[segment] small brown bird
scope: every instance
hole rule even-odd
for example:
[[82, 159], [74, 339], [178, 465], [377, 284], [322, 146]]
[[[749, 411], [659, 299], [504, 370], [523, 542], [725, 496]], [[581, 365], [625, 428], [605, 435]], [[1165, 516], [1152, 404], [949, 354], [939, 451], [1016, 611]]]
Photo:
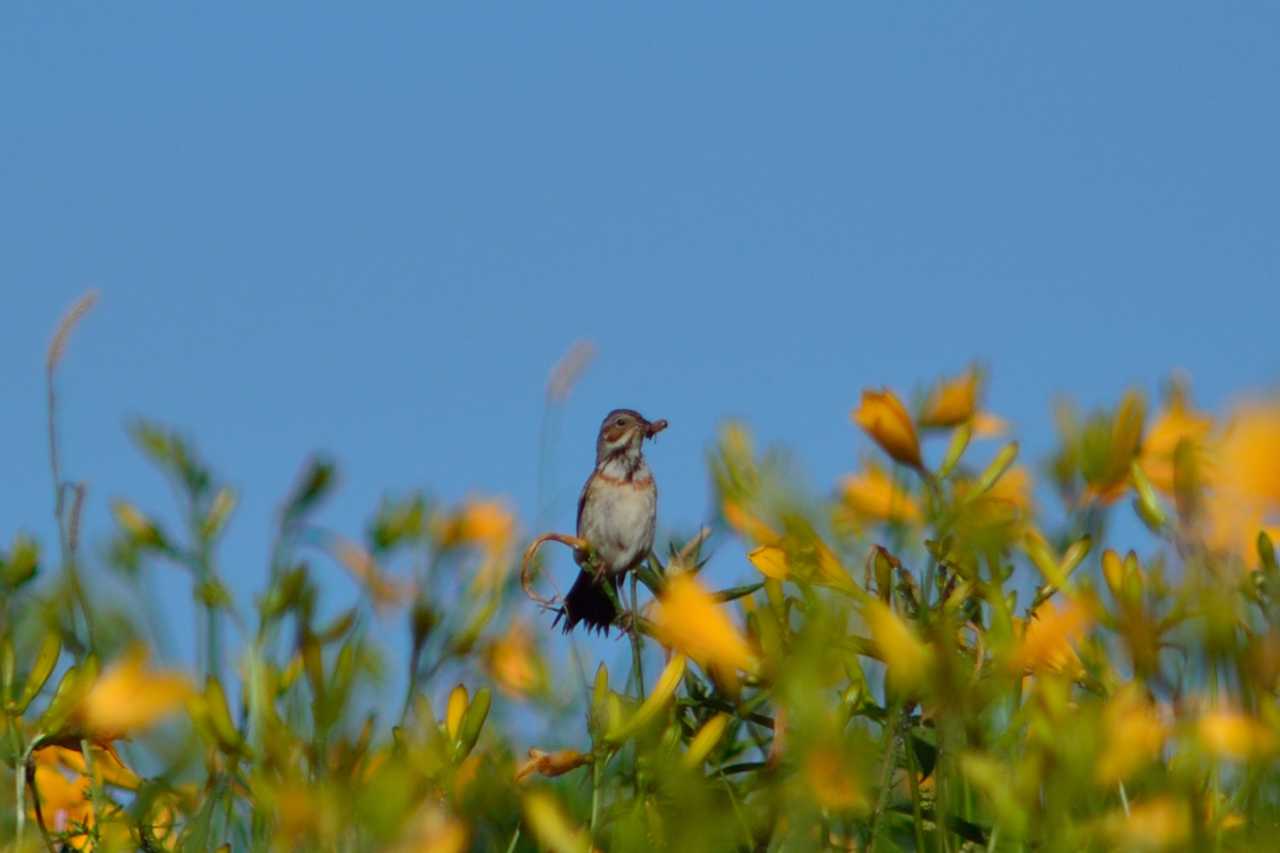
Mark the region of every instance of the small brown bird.
[[612, 584], [615, 594], [625, 574], [639, 566], [651, 551], [655, 529], [657, 490], [653, 477], [644, 459], [642, 444], [668, 426], [667, 420], [649, 421], [632, 409], [616, 409], [607, 415], [601, 425], [597, 441], [595, 467], [583, 488], [578, 504], [577, 535], [592, 546], [594, 563], [584, 551], [575, 551], [575, 560], [582, 569], [564, 600], [564, 608], [556, 621], [563, 615], [566, 633], [581, 621], [591, 630], [606, 630], [618, 616], [615, 602], [604, 584]]

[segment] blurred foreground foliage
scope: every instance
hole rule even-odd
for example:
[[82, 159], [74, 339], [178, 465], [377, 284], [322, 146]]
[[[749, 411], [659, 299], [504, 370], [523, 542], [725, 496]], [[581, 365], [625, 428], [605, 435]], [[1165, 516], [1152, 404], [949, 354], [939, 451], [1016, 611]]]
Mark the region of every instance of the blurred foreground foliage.
[[[1273, 543], [1280, 514], [1280, 402], [1248, 401], [1220, 420], [1194, 409], [1185, 385], [1174, 381], [1153, 414], [1137, 392], [1091, 415], [1061, 408], [1056, 452], [1039, 467], [1023, 463], [1004, 423], [981, 409], [983, 375], [975, 370], [937, 384], [908, 405], [890, 390], [865, 391], [851, 418], [870, 440], [865, 460], [819, 498], [803, 492], [780, 452], [758, 453], [744, 425], [726, 425], [709, 455], [717, 508], [713, 542], [741, 574], [727, 590], [706, 581], [704, 534], [654, 557], [630, 590], [631, 671], [577, 676], [554, 651], [566, 642], [520, 590], [518, 521], [500, 500], [444, 506], [417, 494], [383, 503], [361, 537], [344, 538], [314, 525], [311, 514], [337, 482], [332, 462], [312, 458], [281, 505], [255, 611], [240, 613], [218, 573], [217, 549], [238, 501], [182, 436], [149, 423], [132, 428], [137, 447], [176, 487], [179, 530], [121, 499], [112, 504], [117, 527], [105, 556], [124, 592], [106, 595], [78, 543], [83, 486], [62, 479], [54, 452], [59, 541], [48, 546], [19, 535], [1, 550], [4, 780], [0, 830], [12, 850], [845, 850], [1270, 849], [1280, 835], [1280, 574]], [[199, 614], [199, 672], [172, 671], [149, 661], [164, 615], [146, 593], [145, 570], [160, 562], [188, 571]], [[320, 560], [339, 564], [357, 582], [361, 595], [322, 620]], [[520, 720], [540, 715], [557, 722], [555, 743], [520, 743]], [[392, 624], [408, 632], [409, 661], [393, 660], [376, 640]], [[407, 691], [389, 706], [378, 686], [407, 662]], [[1133, 544], [1109, 541], [1111, 527], [1127, 530]]]

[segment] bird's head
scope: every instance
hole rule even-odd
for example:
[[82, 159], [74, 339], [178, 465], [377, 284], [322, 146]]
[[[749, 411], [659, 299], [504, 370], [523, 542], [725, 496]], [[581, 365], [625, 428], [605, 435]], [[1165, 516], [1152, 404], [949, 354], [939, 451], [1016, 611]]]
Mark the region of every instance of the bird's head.
[[669, 425], [665, 419], [649, 421], [634, 410], [626, 409], [617, 409], [610, 412], [603, 421], [600, 428], [597, 443], [597, 464], [617, 455], [640, 455], [643, 441], [647, 438], [652, 438]]

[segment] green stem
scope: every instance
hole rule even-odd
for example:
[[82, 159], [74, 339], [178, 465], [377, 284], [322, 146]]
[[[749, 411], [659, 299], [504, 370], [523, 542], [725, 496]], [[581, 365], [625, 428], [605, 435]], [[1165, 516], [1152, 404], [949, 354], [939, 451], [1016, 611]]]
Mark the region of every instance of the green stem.
[[746, 845], [745, 849], [752, 849], [755, 845], [755, 841], [732, 786], [726, 777], [723, 769], [718, 772], [720, 781], [723, 784], [728, 795], [736, 818], [743, 832], [746, 841]]
[[869, 850], [873, 851], [877, 849], [882, 817], [887, 807], [894, 763], [894, 753], [902, 710], [900, 703], [895, 703], [884, 728], [886, 739], [885, 751], [881, 771], [880, 788], [877, 804], [871, 818]]
[[15, 780], [14, 791], [15, 797], [16, 847], [21, 850], [25, 828], [25, 791], [24, 787], [26, 772], [26, 758], [20, 760], [20, 756], [24, 755], [19, 737], [16, 730], [16, 720], [10, 719], [9, 724], [10, 731], [14, 746], [15, 764]]
[[904, 733], [904, 747], [908, 762], [908, 773], [912, 798], [913, 826], [917, 849], [923, 853], [925, 847], [923, 833], [923, 816], [921, 807], [918, 774], [918, 767], [913, 746], [910, 739], [910, 730]]
[[642, 703], [645, 698], [645, 681], [642, 656], [643, 651], [639, 632], [636, 623], [639, 617], [638, 600], [638, 581], [636, 575], [632, 572], [630, 593], [632, 618], [630, 621], [629, 630], [631, 639], [633, 660], [633, 668], [636, 684], [637, 697]]
[[521, 833], [521, 828], [518, 823], [507, 849], [507, 853], [512, 853], [515, 849]]
[[101, 789], [94, 771], [94, 763], [88, 738], [81, 738], [80, 747], [85, 766], [85, 770], [90, 782], [90, 799], [91, 809], [94, 816], [94, 824], [91, 832], [95, 849], [99, 838], [99, 828], [105, 815], [101, 803]]
[[591, 815], [589, 829], [594, 843], [597, 833], [600, 802], [600, 792], [605, 761], [605, 756], [598, 750], [594, 757], [592, 773], [592, 794]]

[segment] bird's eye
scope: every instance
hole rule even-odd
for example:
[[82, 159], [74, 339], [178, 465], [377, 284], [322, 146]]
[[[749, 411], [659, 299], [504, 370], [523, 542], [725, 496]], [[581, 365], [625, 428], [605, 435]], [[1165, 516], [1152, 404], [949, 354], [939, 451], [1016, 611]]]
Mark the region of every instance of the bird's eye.
[[621, 427], [626, 425], [626, 419], [621, 417], [615, 420], [615, 426]]

